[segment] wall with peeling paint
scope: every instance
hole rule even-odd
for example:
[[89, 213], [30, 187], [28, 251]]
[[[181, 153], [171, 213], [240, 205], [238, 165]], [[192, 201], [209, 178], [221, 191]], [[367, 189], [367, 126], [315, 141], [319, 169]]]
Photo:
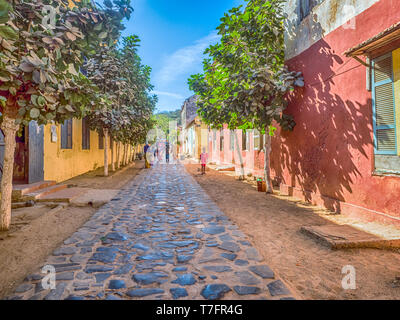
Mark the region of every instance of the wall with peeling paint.
[[[276, 181], [280, 183], [282, 192], [300, 197], [312, 203], [326, 207], [332, 210], [367, 220], [375, 220], [400, 225], [400, 176], [374, 175], [374, 159], [372, 113], [372, 95], [366, 88], [366, 68], [356, 61], [343, 55], [346, 50], [376, 35], [400, 20], [400, 0], [367, 0], [349, 1], [326, 0], [312, 10], [316, 20], [311, 21], [311, 15], [298, 26], [294, 26], [287, 34], [287, 63], [290, 69], [303, 72], [306, 84], [304, 88], [299, 88], [288, 97], [290, 102], [286, 112], [293, 115], [297, 124], [293, 132], [279, 132], [273, 140], [271, 168]], [[341, 15], [340, 9], [345, 5], [355, 4], [354, 29], [340, 24], [347, 22]], [[296, 17], [294, 12], [296, 0], [289, 0], [287, 4], [289, 20], [294, 21]]]

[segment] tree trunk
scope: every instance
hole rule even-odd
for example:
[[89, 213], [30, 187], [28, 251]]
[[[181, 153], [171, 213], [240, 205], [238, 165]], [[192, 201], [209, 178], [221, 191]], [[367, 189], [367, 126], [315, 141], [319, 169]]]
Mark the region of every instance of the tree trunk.
[[114, 160], [115, 146], [113, 139], [109, 139], [111, 140], [111, 147], [110, 145], [111, 151], [111, 171], [115, 172], [115, 164]]
[[126, 149], [126, 144], [123, 144], [123, 152], [122, 165], [125, 166], [126, 164], [126, 155], [127, 149], [126, 151], [127, 147]]
[[11, 117], [7, 114], [7, 110], [5, 110], [2, 123], [1, 128], [4, 134], [5, 150], [4, 156], [3, 171], [1, 183], [1, 191], [0, 214], [0, 231], [4, 231], [9, 230], [11, 222], [11, 209], [13, 172], [14, 162], [14, 157], [16, 145], [16, 134], [20, 126], [15, 123], [15, 118]]
[[264, 157], [264, 178], [266, 182], [266, 193], [273, 193], [273, 188], [271, 179], [270, 168], [270, 164], [271, 144], [271, 137], [269, 133], [269, 127], [267, 126], [265, 130], [266, 131], [265, 136]]
[[107, 177], [108, 175], [108, 146], [109, 142], [108, 137], [108, 129], [104, 128], [106, 129], [103, 129], [104, 135], [104, 176]]
[[120, 167], [120, 142], [117, 142], [116, 158], [116, 169], [118, 170]]
[[[245, 175], [243, 159], [241, 149], [239, 145], [239, 140], [237, 136], [237, 132], [235, 132], [234, 137], [235, 135], [236, 149], [237, 151], [240, 164], [240, 172], [241, 174], [239, 178], [240, 180], [244, 180], [245, 179]], [[243, 132], [242, 133], [243, 135]]]

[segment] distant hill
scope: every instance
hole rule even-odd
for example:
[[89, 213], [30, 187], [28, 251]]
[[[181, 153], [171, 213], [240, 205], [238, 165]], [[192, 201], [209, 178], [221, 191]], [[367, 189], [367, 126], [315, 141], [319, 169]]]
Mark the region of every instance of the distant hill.
[[167, 117], [171, 120], [173, 120], [177, 121], [178, 125], [181, 125], [181, 120], [180, 109], [178, 109], [174, 111], [163, 111], [156, 114], [156, 116], [158, 115], [162, 115]]

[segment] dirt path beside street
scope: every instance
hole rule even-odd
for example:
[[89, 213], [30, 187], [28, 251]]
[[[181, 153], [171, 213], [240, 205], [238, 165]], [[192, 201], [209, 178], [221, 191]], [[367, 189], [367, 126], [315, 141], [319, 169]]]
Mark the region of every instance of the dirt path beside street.
[[[13, 292], [16, 286], [28, 275], [40, 267], [47, 257], [49, 255], [86, 222], [98, 209], [89, 206], [85, 207], [67, 207], [61, 210], [52, 208], [43, 204], [38, 204], [33, 207], [16, 209], [12, 211], [12, 223], [10, 231], [6, 232], [0, 232], [0, 299]], [[136, 165], [130, 165], [117, 172], [113, 173], [108, 177], [101, 176], [103, 169], [101, 168], [83, 175], [74, 178], [62, 183], [79, 187], [98, 189], [120, 189], [127, 183], [132, 180], [144, 165], [144, 161], [136, 161]]]
[[[206, 176], [201, 176], [198, 171], [199, 165], [187, 164], [186, 168], [226, 215], [234, 221], [251, 239], [253, 244], [264, 257], [266, 261], [291, 288], [305, 299], [400, 299], [400, 281], [395, 281], [396, 277], [400, 277], [400, 252], [372, 249], [353, 249], [334, 251], [317, 243], [300, 232], [300, 227], [307, 225], [322, 225], [330, 223], [318, 213], [318, 209], [289, 197], [275, 196], [266, 196], [265, 193], [260, 193], [250, 184], [236, 180], [231, 176], [213, 170], [207, 171]], [[344, 290], [341, 283], [344, 276], [341, 272], [345, 265], [353, 265], [356, 270], [356, 290]]]

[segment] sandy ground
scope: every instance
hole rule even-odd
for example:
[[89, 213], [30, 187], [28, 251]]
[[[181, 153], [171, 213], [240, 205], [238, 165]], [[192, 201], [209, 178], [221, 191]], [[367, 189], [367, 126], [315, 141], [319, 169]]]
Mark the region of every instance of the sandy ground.
[[[17, 285], [28, 275], [39, 268], [49, 254], [59, 246], [86, 222], [94, 213], [97, 209], [89, 206], [85, 207], [67, 207], [60, 210], [57, 207], [40, 204], [33, 207], [16, 209], [12, 211], [12, 224], [9, 232], [0, 232], [0, 299], [12, 293]], [[102, 168], [64, 182], [66, 184], [71, 184], [78, 187], [84, 187], [98, 189], [120, 189], [138, 173], [144, 165], [143, 161], [137, 161], [134, 166], [125, 167], [120, 171], [113, 173], [108, 177], [101, 176]]]
[[[323, 225], [329, 223], [331, 219], [328, 212], [322, 213], [316, 208], [289, 197], [271, 196], [258, 192], [252, 184], [236, 180], [232, 176], [212, 170], [208, 171], [205, 176], [201, 176], [198, 171], [199, 165], [187, 164], [186, 168], [195, 178], [226, 215], [230, 217], [252, 240], [253, 245], [259, 250], [267, 262], [299, 297], [305, 299], [400, 299], [400, 277], [400, 260], [400, 252], [374, 249], [352, 249], [333, 251], [321, 245], [299, 232], [301, 226], [312, 225]], [[342, 268], [347, 265], [354, 266], [356, 271], [356, 290], [343, 290], [342, 285]]]

